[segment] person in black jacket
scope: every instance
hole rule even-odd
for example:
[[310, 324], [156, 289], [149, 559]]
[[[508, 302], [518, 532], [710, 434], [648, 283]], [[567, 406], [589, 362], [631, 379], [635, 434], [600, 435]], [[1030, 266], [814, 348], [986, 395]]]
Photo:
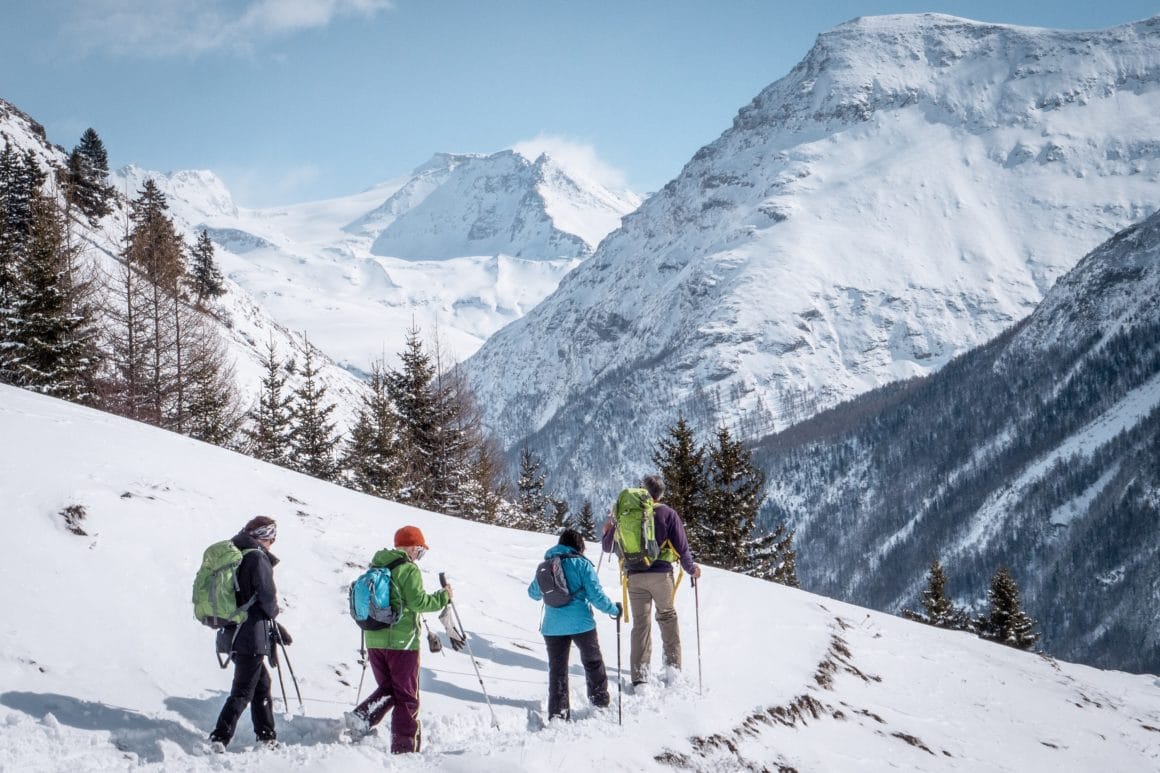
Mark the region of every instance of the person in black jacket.
[[210, 742], [224, 749], [233, 737], [238, 719], [246, 707], [250, 706], [254, 732], [260, 742], [274, 744], [276, 740], [270, 675], [263, 661], [264, 657], [276, 658], [275, 646], [279, 636], [284, 644], [290, 644], [290, 638], [275, 619], [279, 612], [272, 570], [279, 560], [268, 552], [277, 537], [276, 521], [264, 515], [250, 520], [232, 541], [244, 554], [236, 573], [237, 582], [236, 601], [240, 608], [252, 599], [246, 618], [232, 633], [231, 657], [235, 665], [231, 692], [218, 718], [216, 726], [210, 736]]

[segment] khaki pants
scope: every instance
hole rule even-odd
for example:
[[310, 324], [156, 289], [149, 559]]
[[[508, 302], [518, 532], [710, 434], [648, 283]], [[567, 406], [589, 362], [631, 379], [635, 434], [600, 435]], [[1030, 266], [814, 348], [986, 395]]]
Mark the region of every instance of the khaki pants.
[[634, 684], [645, 681], [651, 662], [651, 622], [649, 617], [655, 603], [656, 609], [655, 618], [660, 628], [663, 652], [663, 664], [681, 668], [681, 647], [677, 613], [673, 604], [674, 580], [671, 572], [647, 572], [629, 575], [627, 585], [632, 623], [630, 657], [631, 678]]

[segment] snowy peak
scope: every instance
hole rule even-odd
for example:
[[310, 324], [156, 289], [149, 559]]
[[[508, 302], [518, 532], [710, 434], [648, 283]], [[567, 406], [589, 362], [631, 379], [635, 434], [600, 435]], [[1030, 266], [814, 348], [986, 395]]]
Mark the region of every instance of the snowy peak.
[[[489, 340], [468, 365], [488, 422], [512, 448], [531, 441], [568, 493], [600, 496], [585, 487], [642, 473], [652, 443], [679, 414], [733, 427], [741, 437], [757, 438], [876, 386], [933, 371], [1027, 316], [1082, 255], [1160, 205], [1160, 18], [1097, 32], [1067, 32], [982, 24], [938, 14], [857, 19], [822, 35], [806, 59], [741, 110], [731, 128], [695, 155], [676, 178], [629, 216], [539, 307]], [[656, 405], [628, 440], [608, 449], [602, 439], [643, 403]]]
[[1038, 113], [1113, 95], [1120, 90], [1139, 92], [1160, 87], [1160, 70], [1153, 55], [1160, 17], [1102, 31], [1069, 32], [984, 23], [938, 14], [861, 17], [822, 34], [804, 60], [786, 77], [770, 86], [736, 116], [734, 128], [747, 128], [771, 122], [799, 130], [809, 123], [867, 121], [876, 111], [922, 103], [933, 120], [971, 125], [978, 128], [1036, 120]]
[[111, 174], [113, 186], [131, 201], [143, 187], [146, 180], [151, 179], [161, 192], [165, 194], [170, 208], [179, 219], [191, 224], [195, 224], [218, 217], [236, 217], [239, 211], [226, 185], [217, 175], [208, 170], [184, 170], [167, 173], [159, 173], [143, 169], [134, 165], [128, 165]]
[[343, 230], [353, 234], [377, 237], [401, 214], [417, 206], [432, 192], [445, 182], [455, 168], [468, 159], [476, 156], [442, 153], [437, 153], [429, 161], [413, 170], [410, 178], [382, 204], [344, 227]]
[[[589, 256], [601, 238], [638, 204], [636, 197], [617, 195], [590, 180], [574, 178], [545, 155], [533, 161], [511, 150], [484, 156], [439, 156], [417, 171], [415, 178], [377, 210], [374, 225], [385, 225], [371, 247], [372, 254], [420, 260], [443, 260], [459, 257], [500, 254], [538, 260]], [[358, 227], [373, 225], [366, 221]]]

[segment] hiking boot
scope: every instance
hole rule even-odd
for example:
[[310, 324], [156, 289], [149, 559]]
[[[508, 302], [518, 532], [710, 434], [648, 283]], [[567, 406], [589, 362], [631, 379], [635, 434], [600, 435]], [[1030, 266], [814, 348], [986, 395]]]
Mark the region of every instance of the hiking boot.
[[343, 713], [343, 728], [346, 729], [350, 736], [352, 741], [357, 741], [371, 734], [373, 730], [366, 718], [352, 711], [348, 711]]
[[258, 749], [273, 750], [281, 748], [282, 744], [279, 743], [275, 737], [270, 737], [266, 738], [262, 738], [258, 739]]

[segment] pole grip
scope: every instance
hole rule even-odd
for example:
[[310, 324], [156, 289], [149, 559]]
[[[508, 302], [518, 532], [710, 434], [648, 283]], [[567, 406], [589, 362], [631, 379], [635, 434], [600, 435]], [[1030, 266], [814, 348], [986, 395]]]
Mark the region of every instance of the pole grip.
[[441, 588], [445, 588], [447, 585], [446, 575], [445, 572], [439, 572], [438, 577]]

